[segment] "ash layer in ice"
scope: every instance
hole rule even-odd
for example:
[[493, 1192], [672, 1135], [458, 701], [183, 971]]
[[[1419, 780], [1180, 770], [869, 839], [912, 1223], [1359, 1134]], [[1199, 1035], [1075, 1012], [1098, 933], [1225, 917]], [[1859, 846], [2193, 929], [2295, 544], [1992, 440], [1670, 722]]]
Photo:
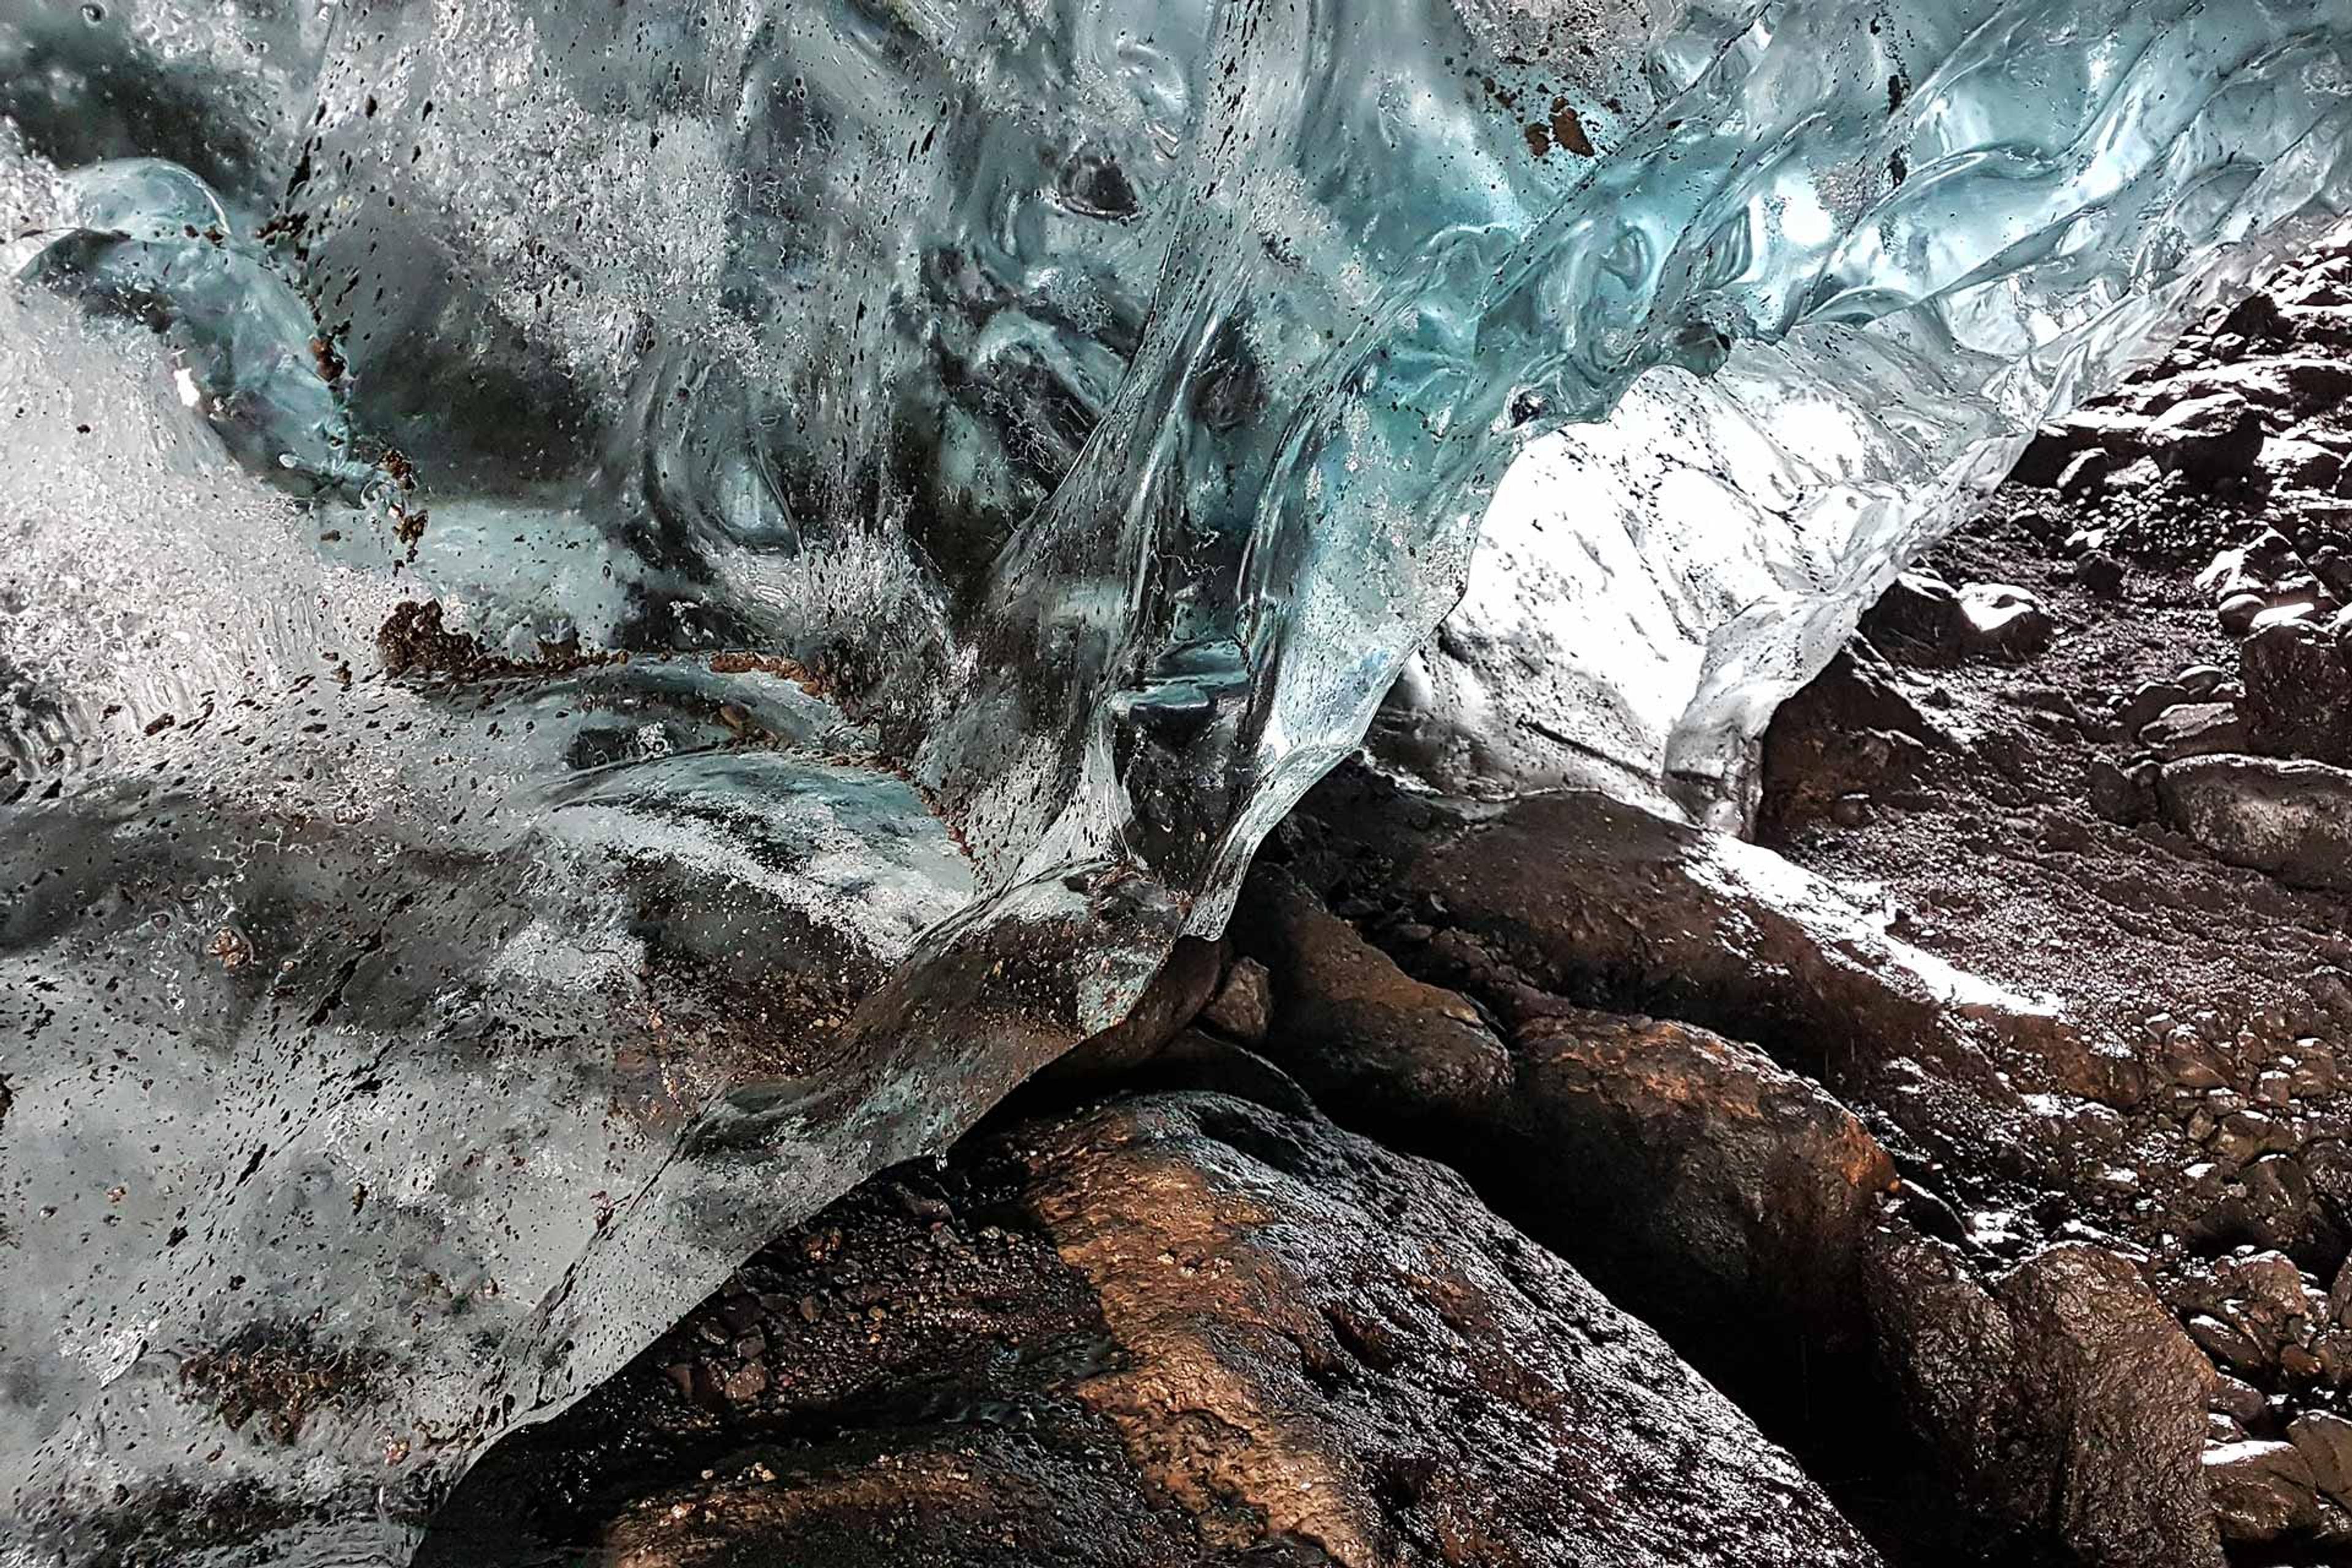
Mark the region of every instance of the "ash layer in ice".
[[[0, 758], [1, 1215], [11, 1285], [0, 1301], [0, 1530], [42, 1557], [320, 1562], [388, 1554], [488, 1440], [617, 1368], [758, 1244], [884, 1163], [938, 1145], [1034, 1068], [1123, 1014], [1180, 934], [1215, 929], [1258, 837], [1365, 730], [1402, 666], [1471, 582], [1477, 592], [1398, 700], [1392, 756], [1448, 790], [1511, 791], [1595, 767], [1619, 789], [1696, 814], [1741, 816], [1749, 742], [1966, 486], [1998, 473], [2034, 423], [2344, 203], [2352, 147], [2352, 21], [2337, 0], [1805, 0], [1797, 4], [824, 4], [365, 0], [330, 8], [119, 1], [0, 11], [0, 177], [16, 281], [0, 299]], [[1606, 470], [1591, 512], [1540, 487], [1487, 509], [1528, 442]], [[1579, 437], [1652, 370], [1608, 437]]]

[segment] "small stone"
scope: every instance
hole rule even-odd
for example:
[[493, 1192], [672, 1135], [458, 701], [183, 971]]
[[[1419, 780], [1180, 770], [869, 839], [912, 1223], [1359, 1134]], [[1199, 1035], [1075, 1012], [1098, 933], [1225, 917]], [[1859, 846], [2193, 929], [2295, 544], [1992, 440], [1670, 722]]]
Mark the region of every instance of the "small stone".
[[2295, 1062], [2290, 1076], [2290, 1090], [2295, 1099], [2325, 1098], [2336, 1094], [2339, 1083], [2337, 1066], [2332, 1050], [2315, 1038], [2297, 1041]]
[[2102, 819], [2125, 826], [2133, 826], [2153, 819], [2158, 813], [2159, 764], [2151, 760], [2124, 767], [2106, 758], [2094, 759], [2086, 774], [2089, 805]]
[[2054, 487], [2062, 495], [2077, 497], [2094, 490], [2118, 465], [2114, 458], [2105, 447], [2094, 447], [2079, 453], [2067, 461], [2055, 479]]
[[2292, 1099], [2292, 1076], [2283, 1070], [2272, 1069], [2263, 1071], [2257, 1078], [2254, 1091], [2256, 1102], [2284, 1110]]
[[2122, 561], [2104, 551], [2091, 551], [2074, 562], [2074, 580], [2088, 592], [2102, 598], [2119, 597], [2126, 577], [2126, 571]]
[[2317, 1499], [2310, 1463], [2292, 1442], [2250, 1439], [2207, 1448], [2203, 1458], [2204, 1473], [2223, 1537], [2226, 1542], [2252, 1544], [2270, 1542], [2315, 1522]]
[[728, 1378], [724, 1385], [724, 1394], [730, 1403], [741, 1404], [750, 1402], [766, 1391], [769, 1385], [769, 1375], [763, 1364], [754, 1361], [740, 1368]]
[[1958, 651], [1960, 614], [1958, 595], [1949, 584], [1932, 573], [1916, 570], [1901, 574], [1863, 616], [1861, 630], [1875, 643], [1904, 645], [1948, 656]]
[[2210, 1403], [2211, 1409], [2226, 1414], [2242, 1424], [2260, 1421], [2266, 1411], [2266, 1399], [2263, 1393], [2242, 1380], [2226, 1373], [2217, 1373]]
[[2218, 1157], [2242, 1164], [2293, 1141], [2291, 1133], [2270, 1117], [2255, 1110], [2237, 1110], [2223, 1117], [2211, 1148]]
[[2167, 410], [2151, 423], [2146, 432], [2146, 444], [2160, 467], [2210, 488], [2247, 475], [2255, 469], [2266, 437], [2261, 414], [2234, 393], [2221, 393], [2188, 400]]
[[1202, 1012], [1203, 1021], [1223, 1034], [1246, 1044], [1257, 1044], [1266, 1037], [1272, 1013], [1271, 977], [1265, 966], [1255, 958], [1244, 956], [1229, 966], [1218, 991]]
[[2221, 754], [2166, 763], [2156, 784], [2160, 812], [2165, 821], [2231, 865], [2269, 873], [2292, 886], [2352, 893], [2352, 771], [2312, 761]]
[[2266, 1370], [2270, 1361], [2259, 1344], [2241, 1328], [2208, 1314], [2193, 1314], [2184, 1325], [2190, 1338], [2212, 1358], [2229, 1367], [2258, 1372]]
[[1839, 795], [1832, 805], [1830, 815], [1833, 823], [1840, 827], [1851, 829], [1864, 826], [1870, 818], [1870, 797], [1866, 793], [1852, 792]]
[[2190, 700], [2201, 700], [2208, 698], [2229, 679], [2228, 672], [2219, 666], [2210, 664], [2200, 664], [2188, 667], [2174, 676], [2172, 683], [2184, 690]]
[[2235, 705], [2226, 702], [2179, 703], [2165, 709], [2138, 731], [2138, 740], [2165, 762], [2246, 751], [2247, 731]]
[[2225, 1081], [2218, 1052], [2187, 1026], [2172, 1027], [2163, 1046], [2161, 1058], [2167, 1076], [2184, 1087], [2207, 1089], [2223, 1087]]
[[2250, 628], [2250, 634], [2258, 634], [2274, 626], [2292, 625], [2302, 626], [2316, 629], [2320, 626], [2324, 609], [2323, 602], [2315, 596], [2289, 596], [2271, 601], [2268, 607], [2256, 616]]
[[2340, 968], [2330, 965], [2315, 969], [2305, 981], [2306, 993], [2315, 1005], [2337, 1017], [2352, 1017], [2352, 977]]
[[2025, 590], [2006, 584], [1972, 584], [1959, 591], [1959, 642], [1965, 652], [2011, 658], [2028, 657], [2047, 647], [2054, 636], [2055, 623], [2038, 599]]
[[2273, 756], [2302, 757], [2330, 763], [2352, 763], [2352, 673], [2327, 636], [2310, 621], [2299, 619], [2259, 625], [2242, 649], [2242, 678], [2246, 689], [2245, 728], [2251, 750]]

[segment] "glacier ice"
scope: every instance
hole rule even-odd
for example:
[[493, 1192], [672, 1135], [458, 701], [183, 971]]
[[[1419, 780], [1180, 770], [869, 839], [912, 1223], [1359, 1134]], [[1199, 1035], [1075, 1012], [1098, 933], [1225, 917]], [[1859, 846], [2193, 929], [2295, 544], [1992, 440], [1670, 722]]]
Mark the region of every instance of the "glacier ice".
[[2352, 201], [2352, 16], [2339, 0], [1359, 0], [1308, 6], [1229, 0], [694, 0], [610, 8], [531, 0], [348, 0], [338, 5], [0, 5], [1, 391], [0, 902], [0, 1544], [32, 1561], [396, 1561], [435, 1498], [501, 1429], [559, 1407], [641, 1345], [762, 1239], [881, 1164], [938, 1145], [1076, 1037], [1120, 1016], [1180, 933], [1213, 931], [1257, 838], [1360, 740], [1433, 788], [1495, 794], [1590, 778], [1666, 809], [1737, 821], [1749, 742], [1883, 583], [2042, 419]]

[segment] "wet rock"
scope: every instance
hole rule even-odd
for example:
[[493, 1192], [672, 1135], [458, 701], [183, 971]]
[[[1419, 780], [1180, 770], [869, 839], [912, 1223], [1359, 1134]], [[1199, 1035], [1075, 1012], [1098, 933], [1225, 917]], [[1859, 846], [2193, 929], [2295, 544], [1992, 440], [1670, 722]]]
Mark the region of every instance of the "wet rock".
[[2209, 487], [2244, 478], [2254, 471], [2263, 450], [2265, 437], [2262, 416], [2241, 395], [2220, 393], [2178, 404], [2157, 417], [2147, 428], [2145, 441], [2150, 454], [2163, 468]]
[[2054, 635], [2055, 622], [2039, 600], [2025, 590], [2005, 584], [1973, 584], [1959, 592], [1956, 639], [1963, 654], [2008, 658], [2027, 658], [2046, 649]]
[[2165, 764], [2157, 782], [2158, 801], [2164, 821], [2228, 863], [2272, 874], [2293, 886], [2352, 893], [2352, 771], [2314, 762], [2225, 755], [2199, 758]]
[[1969, 1494], [1990, 1510], [2034, 1525], [2052, 1524], [2082, 1563], [2107, 1568], [2217, 1568], [2222, 1558], [2200, 1464], [2213, 1370], [2126, 1260], [2091, 1246], [2071, 1242], [2042, 1250], [1986, 1286], [1977, 1280], [1951, 1246], [1887, 1226], [1873, 1233], [1866, 1276], [1885, 1363]]
[[2307, 758], [2332, 763], [2352, 763], [2352, 674], [2327, 633], [2307, 620], [2291, 620], [2258, 628], [2242, 647], [2242, 678], [2245, 689], [2246, 736], [2253, 751], [2273, 756]]
[[2247, 730], [2234, 704], [2227, 702], [2187, 702], [2166, 708], [2139, 731], [2139, 742], [2161, 759], [2172, 761], [2189, 757], [2242, 752], [2247, 748]]
[[1038, 1075], [1048, 1082], [1080, 1083], [1109, 1081], [1155, 1055], [1199, 1014], [1219, 983], [1225, 957], [1223, 942], [1181, 938], [1126, 1019], [1080, 1042]]
[[1645, 1309], [1718, 1327], [1770, 1317], [1832, 1341], [1858, 1334], [1856, 1261], [1878, 1197], [1896, 1185], [1893, 1162], [1852, 1112], [1815, 1084], [1780, 1067], [1761, 1051], [1687, 1025], [1599, 1014], [1542, 998], [1512, 1030], [1513, 1089], [1471, 1132], [1466, 1158], [1554, 1235], [1572, 1239], [1609, 1279], [1637, 1292]]
[[2297, 1416], [2287, 1427], [2287, 1436], [2305, 1458], [2316, 1490], [2339, 1504], [2352, 1503], [2352, 1422], [2329, 1413], [2313, 1412]]
[[1228, 969], [1218, 992], [1202, 1011], [1202, 1021], [1219, 1031], [1246, 1044], [1255, 1044], [1265, 1039], [1271, 1020], [1272, 1002], [1269, 974], [1264, 965], [1255, 959], [1245, 956], [1235, 961]]
[[1508, 1084], [1510, 1056], [1474, 1005], [1460, 994], [1413, 979], [1279, 866], [1261, 866], [1252, 872], [1231, 929], [1239, 946], [1264, 963], [1271, 980], [1273, 1057], [1318, 1094], [1328, 1094], [1364, 1126], [1387, 1130], [1431, 1116], [1474, 1120]]
[[[1377, 832], [1397, 834], [1396, 898], [1443, 913], [1423, 972], [1492, 994], [1517, 979], [1556, 995], [1616, 1011], [1662, 1013], [1760, 1043], [1785, 1065], [1816, 1078], [1843, 1098], [1876, 1099], [1917, 1137], [1933, 1142], [1990, 1126], [2017, 1098], [1990, 1068], [1978, 1031], [2025, 1040], [2080, 1093], [2099, 1100], [2120, 1090], [2115, 1069], [2061, 1021], [1889, 934], [1886, 922], [1855, 907], [1838, 888], [1755, 846], [1671, 822], [1596, 795], [1564, 793], [1518, 801], [1501, 811], [1414, 826], [1410, 816], [1378, 821]], [[1891, 1071], [1884, 1096], [1867, 1092], [1869, 1082]]]
[[2206, 1450], [2203, 1459], [2204, 1475], [2223, 1539], [2235, 1543], [2265, 1543], [2317, 1523], [2317, 1502], [2309, 1462], [2296, 1445], [2286, 1441], [2251, 1439]]
[[919, 1229], [862, 1191], [756, 1258], [742, 1276], [763, 1300], [821, 1284], [835, 1303], [813, 1325], [786, 1311], [767, 1330], [775, 1384], [753, 1408], [678, 1412], [655, 1366], [637, 1367], [478, 1471], [471, 1538], [446, 1537], [422, 1560], [479, 1568], [528, 1560], [495, 1536], [497, 1473], [563, 1515], [595, 1559], [645, 1568], [1167, 1568], [1507, 1563], [1515, 1565], [1793, 1563], [1862, 1568], [1878, 1560], [1791, 1462], [1647, 1330], [1488, 1212], [1443, 1168], [1387, 1152], [1315, 1116], [1196, 1091], [1150, 1095], [1008, 1127], [964, 1150], [940, 1179], [950, 1217]]

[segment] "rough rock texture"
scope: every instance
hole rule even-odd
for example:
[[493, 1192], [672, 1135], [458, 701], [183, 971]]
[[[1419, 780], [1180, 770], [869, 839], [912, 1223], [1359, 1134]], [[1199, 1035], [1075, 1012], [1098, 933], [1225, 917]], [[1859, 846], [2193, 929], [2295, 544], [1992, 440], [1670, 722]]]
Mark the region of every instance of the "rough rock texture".
[[1474, 1005], [1457, 993], [1412, 978], [1349, 923], [1334, 916], [1286, 869], [1273, 865], [1255, 869], [1232, 931], [1235, 941], [1266, 962], [1272, 992], [1268, 1031], [1276, 1060], [1299, 1074], [1313, 1092], [1350, 1107], [1364, 1125], [1393, 1128], [1426, 1117], [1447, 1118], [1459, 1126], [1475, 1122], [1509, 1092], [1512, 1057]]
[[2352, 893], [2352, 771], [2310, 761], [2213, 755], [2168, 765], [2158, 781], [2158, 795], [2166, 821], [2229, 864], [2272, 873], [2291, 886]]
[[[2063, 1561], [2125, 1567], [2210, 1562], [2215, 1515], [2200, 1487], [2207, 1363], [2126, 1261], [2095, 1247], [2061, 1246], [2000, 1276], [2009, 1194], [2075, 1179], [2087, 1131], [2115, 1112], [2077, 1099], [2061, 1119], [1991, 1070], [1990, 1052], [2130, 1098], [2145, 1069], [2108, 1054], [2089, 1068], [2084, 1045], [2046, 1016], [1895, 939], [1837, 889], [1753, 850], [1687, 832], [1593, 795], [1559, 795], [1484, 813], [1447, 814], [1343, 774], [1305, 807], [1286, 839], [1298, 870], [1261, 868], [1249, 897], [1295, 910], [1311, 899], [1299, 875], [1318, 879], [1394, 963], [1312, 963], [1263, 926], [1238, 928], [1235, 941], [1266, 964], [1278, 1005], [1265, 1048], [1339, 1114], [1459, 1163], [1493, 1203], [1641, 1311], [1825, 1469], [1885, 1466], [1864, 1490], [1905, 1488], [1902, 1458], [1857, 1455], [1841, 1439], [1893, 1448], [1906, 1429], [1934, 1445], [1931, 1487], [1967, 1497], [1975, 1517], [1940, 1543], [1884, 1514], [1862, 1518], [1916, 1562]], [[1466, 996], [1498, 1029], [1510, 1060], [1504, 1088], [1431, 1096], [1410, 1054], [1444, 1055], [1443, 1021]], [[1339, 1035], [1290, 1035], [1279, 1020], [1336, 1016], [1402, 992], [1405, 971], [1449, 982], [1421, 986], [1418, 1023], [1392, 1003], [1379, 1052], [1350, 1058]], [[1783, 1359], [1837, 1383], [1836, 1436], [1820, 1432], [1804, 1380], [1759, 1375], [1755, 1362]], [[1592, 1003], [1747, 1025], [1764, 1049], [1690, 1022], [1596, 1011]], [[1275, 929], [1349, 925], [1328, 910]], [[1964, 1219], [1935, 1189], [1947, 1184], [1977, 1217]]]
[[2084, 1562], [2114, 1568], [2187, 1568], [2221, 1563], [2220, 1539], [2200, 1466], [2212, 1368], [2124, 1258], [2093, 1247], [2066, 1243], [2042, 1250], [1990, 1283], [1979, 1283], [1958, 1252], [1946, 1243], [1890, 1226], [1872, 1237], [1869, 1302], [1887, 1363], [1979, 1506], [2029, 1527], [2052, 1528]]
[[1877, 1561], [1814, 1487], [1729, 1404], [1565, 1265], [1495, 1218], [1451, 1173], [1368, 1142], [1321, 1120], [1213, 1093], [1158, 1094], [1007, 1127], [967, 1144], [948, 1171], [877, 1181], [756, 1258], [736, 1280], [591, 1401], [497, 1457], [451, 1510], [436, 1562], [499, 1563], [501, 1515], [534, 1496], [548, 1527], [589, 1525], [591, 1561], [644, 1568], [702, 1565], [1339, 1563], [1839, 1565]]
[[1349, 1124], [1377, 1130], [1400, 1146], [1446, 1156], [1549, 1245], [1567, 1246], [1631, 1292], [1642, 1310], [1723, 1323], [1765, 1314], [1835, 1331], [1852, 1325], [1860, 1239], [1895, 1177], [1892, 1161], [1850, 1110], [1809, 1079], [1782, 1068], [1762, 1051], [1688, 1024], [1590, 1011], [1523, 985], [1494, 997], [1501, 1037], [1461, 994], [1413, 980], [1278, 865], [1254, 872], [1235, 940], [1263, 957], [1275, 995], [1275, 1024], [1263, 1048]]
[[2331, 637], [2312, 620], [2296, 618], [2267, 626], [2251, 635], [2242, 649], [2242, 672], [2251, 749], [2273, 756], [2305, 758], [2339, 765], [2352, 761], [2352, 674]]
[[[2082, 1048], [2053, 1057], [2027, 1032], [1988, 1048], [2032, 1113], [2011, 1122], [2021, 1150], [2004, 1168], [1955, 1144], [1931, 1183], [1958, 1211], [1948, 1228], [1916, 1205], [1869, 1271], [1886, 1367], [1916, 1389], [1895, 1396], [1940, 1443], [1980, 1513], [2008, 1508], [2021, 1541], [2066, 1535], [2077, 1558], [2128, 1560], [2133, 1531], [2183, 1561], [2211, 1562], [2210, 1539], [2187, 1515], [2196, 1501], [2236, 1563], [2282, 1564], [2341, 1560], [2352, 1521], [2327, 1485], [2352, 1404], [2352, 1288], [2345, 1289], [2352, 1134], [2338, 1063], [2352, 1043], [2351, 773], [2336, 764], [2347, 668], [2334, 630], [2352, 576], [2352, 518], [2339, 458], [2352, 448], [2352, 256], [2337, 248], [2287, 274], [2077, 420], [1918, 569], [1948, 582], [2015, 582], [2043, 599], [2056, 625], [2049, 647], [2011, 661], [1959, 658], [1887, 637], [1846, 657], [1948, 739], [1927, 766], [1874, 779], [1851, 770], [1860, 714], [1829, 700], [1790, 703], [1768, 745], [1759, 837], [1790, 858], [1887, 910], [1912, 944], [2053, 1008]], [[2038, 1333], [2081, 1346], [2092, 1405], [2065, 1405], [2050, 1379], [1999, 1350], [2023, 1343], [2017, 1269], [2071, 1247], [2098, 1249], [2114, 1289], [2070, 1283], [2140, 1323], [2145, 1338], [2086, 1336], [2060, 1312]], [[2199, 399], [2236, 401], [2267, 433], [2200, 473], [2141, 462], [2166, 412]], [[2053, 1408], [2105, 1409], [2094, 1517], [2068, 1515], [2071, 1466], [2076, 1439], [2031, 1416], [2035, 1397]], [[2079, 1099], [2085, 1056], [2139, 1092]], [[2217, 400], [2196, 414], [2216, 435], [2252, 428]], [[1875, 1130], [1873, 1088], [1832, 1084]], [[2216, 1371], [2200, 1395], [2181, 1370], [2190, 1355]], [[2058, 481], [2093, 447], [2109, 458]], [[2147, 1321], [2143, 1287], [2176, 1331]], [[1829, 809], [1867, 790], [1868, 811]]]

